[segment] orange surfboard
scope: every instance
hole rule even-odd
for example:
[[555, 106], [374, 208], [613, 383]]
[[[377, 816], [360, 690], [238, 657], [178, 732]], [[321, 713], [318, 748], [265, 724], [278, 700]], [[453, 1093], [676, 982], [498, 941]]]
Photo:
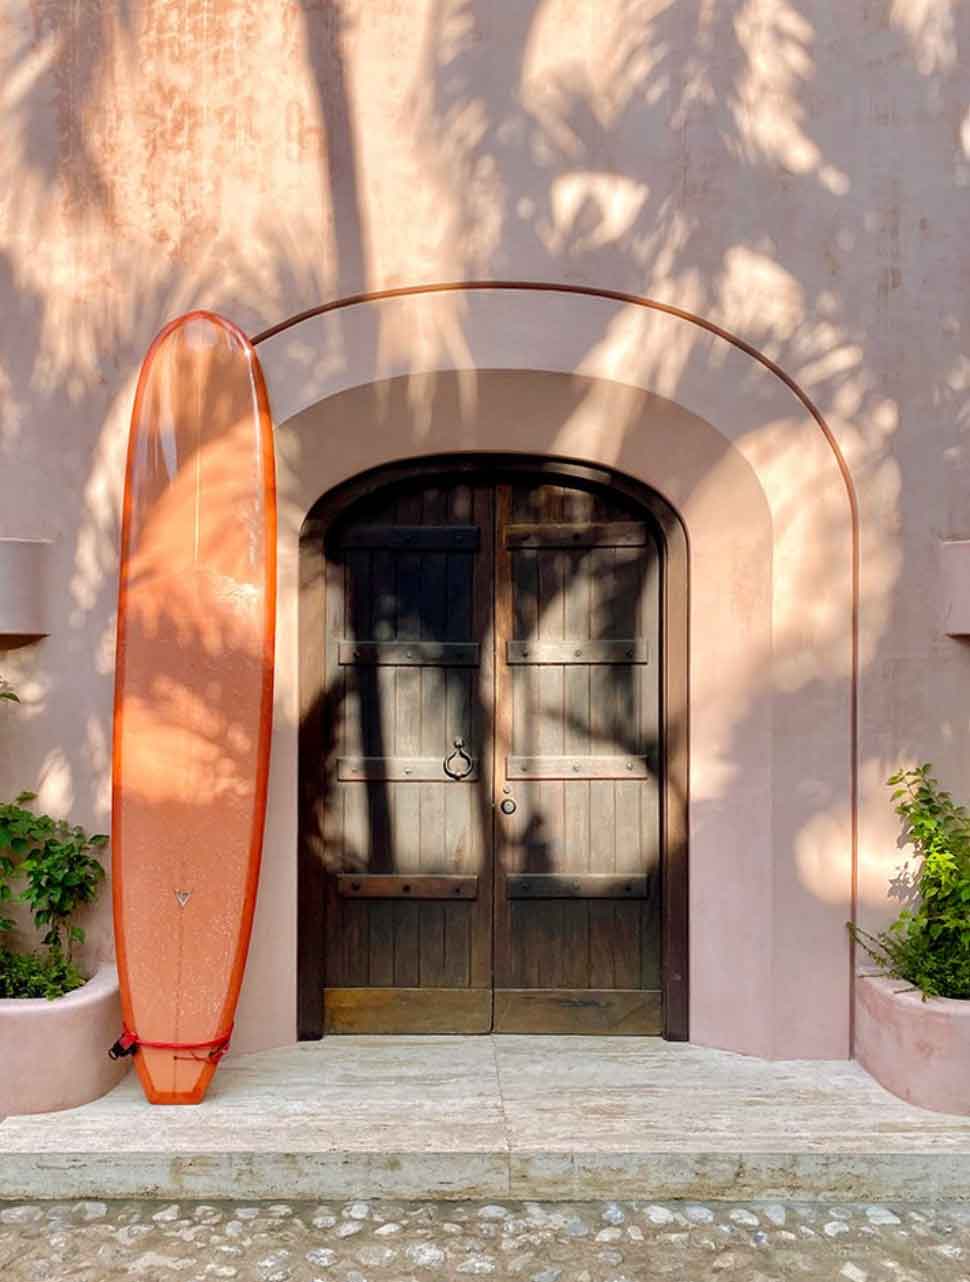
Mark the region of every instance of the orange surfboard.
[[239, 329], [214, 314], [195, 311], [171, 323], [155, 338], [141, 369], [131, 424], [123, 511], [113, 741], [112, 855], [114, 923], [125, 1033], [111, 1053], [132, 1053], [146, 1096], [153, 1103], [199, 1103], [228, 1043], [248, 949], [259, 874], [268, 779], [274, 649], [276, 504], [272, 427], [265, 385], [254, 349]]

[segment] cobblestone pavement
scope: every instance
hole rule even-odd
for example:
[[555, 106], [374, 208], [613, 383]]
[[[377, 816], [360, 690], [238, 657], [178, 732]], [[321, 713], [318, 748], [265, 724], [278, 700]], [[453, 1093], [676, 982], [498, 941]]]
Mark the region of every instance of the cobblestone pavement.
[[238, 1279], [242, 1282], [432, 1282], [478, 1276], [522, 1282], [628, 1282], [669, 1277], [684, 1282], [735, 1277], [750, 1282], [827, 1279], [844, 1282], [970, 1282], [970, 1204], [837, 1205], [793, 1203], [465, 1203], [221, 1204], [81, 1201], [76, 1203], [7, 1204], [0, 1209], [0, 1277], [6, 1282], [107, 1282], [130, 1277], [146, 1282], [207, 1282], [211, 1279]]

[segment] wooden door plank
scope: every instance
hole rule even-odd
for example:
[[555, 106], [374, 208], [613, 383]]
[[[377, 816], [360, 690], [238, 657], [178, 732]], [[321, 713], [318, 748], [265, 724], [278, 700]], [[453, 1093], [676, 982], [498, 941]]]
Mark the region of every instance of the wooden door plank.
[[445, 914], [451, 911], [450, 907], [438, 902], [422, 902], [419, 907], [420, 932], [419, 937], [419, 980], [421, 988], [442, 988], [446, 986], [445, 973]]
[[[604, 778], [590, 782], [591, 841], [590, 846], [590, 869], [601, 874], [615, 870], [615, 771]], [[616, 986], [614, 947], [614, 911], [611, 902], [587, 901], [590, 939], [587, 986], [591, 989], [610, 989]], [[614, 719], [614, 674], [611, 668], [592, 664], [589, 669], [590, 687], [590, 750], [593, 755], [617, 753]], [[592, 636], [603, 637], [615, 636], [612, 612], [614, 589], [613, 569], [615, 560], [612, 545], [592, 549], [585, 562], [591, 581], [590, 631]], [[631, 757], [626, 764], [634, 764]]]
[[650, 896], [641, 904], [640, 925], [642, 943], [641, 950], [641, 969], [638, 981], [640, 987], [647, 988], [661, 988], [664, 983], [662, 947], [662, 890], [657, 877]]
[[[424, 644], [439, 644], [446, 635], [447, 601], [447, 553], [428, 549], [422, 556], [422, 606], [421, 633]], [[423, 669], [420, 674], [420, 738], [422, 754], [441, 753], [444, 761], [451, 754], [452, 744], [447, 738], [445, 709], [442, 697], [448, 670], [438, 667]], [[427, 782], [420, 787], [419, 820], [422, 847], [421, 862], [423, 868], [440, 872], [446, 869], [446, 789], [438, 783]], [[444, 903], [423, 902], [420, 911], [420, 937], [419, 970], [422, 985], [445, 985], [445, 922], [452, 909]], [[425, 522], [440, 522], [445, 516], [442, 492], [437, 489], [427, 489], [423, 497]], [[454, 737], [463, 741], [470, 736], [467, 731]], [[460, 757], [461, 770], [468, 764]], [[465, 778], [471, 779], [474, 769]]]
[[525, 694], [520, 682], [526, 671], [513, 678], [505, 661], [506, 643], [515, 635], [516, 627], [526, 626], [521, 613], [529, 605], [526, 593], [516, 597], [513, 591], [511, 559], [504, 533], [509, 521], [512, 499], [510, 486], [502, 483], [495, 488], [493, 545], [495, 587], [493, 637], [493, 794], [491, 800], [494, 817], [495, 847], [494, 883], [494, 984], [509, 984], [520, 975], [521, 967], [521, 935], [514, 929], [513, 906], [508, 900], [505, 886], [512, 855], [511, 836], [525, 816], [506, 817], [498, 807], [509, 790], [505, 768], [513, 741], [515, 720]]
[[[333, 616], [327, 639], [326, 655], [330, 682], [339, 682], [343, 693], [343, 713], [337, 750], [364, 750], [365, 743], [380, 752], [380, 728], [368, 714], [369, 703], [367, 685], [339, 668], [337, 660], [339, 640], [342, 636], [368, 636], [372, 625], [372, 605], [373, 557], [367, 550], [351, 552], [340, 562], [333, 562], [334, 578], [339, 577], [342, 590], [329, 593]], [[348, 914], [341, 910], [333, 880], [328, 878], [327, 910], [329, 959], [327, 983], [368, 983], [370, 969], [370, 947], [366, 917], [359, 908]], [[381, 806], [372, 804], [371, 789], [352, 797], [338, 787], [342, 830], [337, 847], [339, 866], [354, 868], [366, 860], [374, 836], [380, 843], [387, 833], [373, 833], [373, 822], [380, 822]], [[339, 920], [340, 929], [332, 928]]]
[[495, 990], [493, 1032], [503, 1034], [531, 1033], [603, 1035], [659, 1035], [663, 1030], [661, 991], [582, 988], [578, 990], [548, 989]]
[[367, 912], [368, 938], [368, 961], [367, 984], [380, 986], [392, 985], [394, 981], [394, 930], [393, 903], [388, 900], [369, 904]]
[[324, 993], [324, 1031], [328, 1034], [480, 1034], [490, 1031], [492, 1015], [492, 992], [488, 989], [464, 988], [415, 988], [361, 987], [327, 988]]
[[613, 913], [613, 982], [618, 988], [637, 987], [641, 981], [641, 909], [639, 903], [625, 903], [615, 902]]
[[[644, 899], [649, 893], [649, 879], [643, 872], [647, 857], [649, 842], [640, 831], [640, 796], [645, 789], [643, 785], [630, 780], [622, 780], [615, 783], [615, 811], [616, 833], [615, 868], [617, 874], [640, 874], [644, 888]], [[641, 954], [644, 943], [641, 930], [643, 913], [639, 904], [617, 905], [614, 912], [614, 976], [617, 987], [634, 988], [641, 984]]]
[[[363, 640], [392, 633], [396, 625], [394, 610], [395, 575], [394, 558], [388, 551], [376, 550], [349, 553], [348, 572], [352, 576], [354, 600], [364, 591], [368, 594], [353, 609], [352, 637]], [[359, 755], [379, 758], [394, 755], [394, 672], [386, 669], [366, 668], [354, 672], [353, 680], [357, 693], [356, 706], [359, 728]], [[393, 871], [398, 855], [394, 840], [391, 788], [383, 780], [367, 780], [366, 799], [366, 825], [359, 834], [359, 848], [345, 853], [343, 866], [352, 871], [367, 865], [372, 871]], [[357, 579], [363, 569], [362, 562], [369, 564], [369, 577]]]
[[[656, 664], [652, 671], [641, 671], [638, 679], [640, 745], [649, 758], [656, 777], [656, 786], [638, 789], [640, 839], [642, 847], [642, 865], [650, 879], [651, 895], [641, 906], [639, 915], [640, 971], [636, 981], [644, 988], [659, 988], [662, 984], [662, 937], [663, 855], [661, 830], [661, 798], [665, 782], [665, 769], [661, 754], [662, 733], [660, 692], [661, 666]], [[656, 538], [645, 568], [639, 604], [638, 633], [647, 638], [653, 652], [660, 655], [662, 621], [661, 580], [663, 560]]]
[[465, 988], [471, 985], [473, 906], [452, 903], [444, 918], [444, 958], [442, 968], [442, 985], [452, 988]]
[[[442, 642], [445, 636], [447, 565], [447, 552], [425, 547], [421, 557], [421, 602], [420, 635], [424, 644]], [[421, 866], [428, 874], [445, 870], [445, 806], [444, 787], [427, 781], [419, 789], [419, 829], [421, 836]], [[419, 916], [419, 973], [421, 986], [444, 985], [445, 919], [451, 908], [442, 902], [421, 902]], [[440, 698], [445, 671], [424, 669], [419, 675], [419, 741], [423, 755], [449, 754], [451, 746], [445, 738], [445, 719]], [[428, 487], [422, 493], [422, 516], [426, 528], [440, 524], [446, 514], [443, 494], [439, 487]]]
[[[528, 971], [536, 987], [560, 987], [562, 982], [563, 906], [558, 900], [537, 903], [532, 911], [527, 946]], [[559, 548], [537, 552], [538, 578], [538, 640], [561, 645], [565, 632], [566, 556]], [[543, 821], [540, 860], [527, 859], [525, 872], [554, 872], [559, 865], [564, 847], [565, 808], [565, 788], [560, 779], [552, 774], [538, 784], [539, 804], [532, 816]], [[566, 715], [564, 669], [560, 663], [538, 668], [539, 723], [535, 750], [543, 756], [561, 754], [564, 748]], [[562, 491], [557, 487], [543, 487], [543, 515], [548, 520], [559, 520], [562, 513]], [[519, 554], [513, 550], [513, 567]]]
[[[564, 666], [565, 724], [564, 755], [584, 758], [590, 756], [590, 687], [588, 662]], [[582, 899], [562, 903], [563, 946], [560, 986], [566, 989], [582, 988], [587, 985], [589, 968], [589, 923], [588, 906]], [[590, 864], [590, 830], [589, 783], [573, 781], [564, 791], [563, 863], [576, 873], [588, 873]], [[576, 647], [587, 651], [591, 644], [591, 583], [585, 567], [585, 551], [570, 550], [564, 553], [568, 581], [565, 593], [565, 637], [578, 642]], [[568, 489], [563, 496], [563, 518], [577, 522], [592, 520], [592, 494]]]
[[[383, 635], [375, 630], [371, 635], [381, 641], [418, 642], [421, 638], [421, 553], [412, 540], [406, 552], [400, 542], [390, 551], [382, 551], [374, 556], [386, 556], [393, 567], [393, 578], [387, 601], [387, 618]], [[397, 875], [421, 872], [420, 800], [417, 790], [405, 782], [387, 784], [394, 855], [391, 871]], [[379, 668], [392, 682], [389, 711], [393, 726], [393, 745], [386, 755], [420, 756], [420, 670], [395, 668]], [[407, 987], [420, 985], [420, 903], [394, 901], [392, 915], [395, 987]], [[421, 527], [423, 499], [419, 489], [402, 493], [393, 503], [392, 518], [394, 527], [410, 533]]]
[[[491, 1021], [491, 992], [494, 970], [494, 931], [493, 914], [495, 838], [493, 801], [495, 797], [493, 707], [495, 680], [494, 621], [494, 565], [495, 497], [492, 485], [479, 484], [467, 494], [475, 522], [483, 533], [471, 589], [471, 635], [482, 642], [481, 663], [479, 670], [452, 670], [448, 676], [449, 686], [456, 682], [468, 706], [471, 738], [481, 745], [480, 780], [473, 789], [466, 789], [467, 836], [462, 846], [448, 827], [451, 863], [461, 870], [480, 874], [478, 909], [474, 916], [460, 906], [453, 908], [454, 927], [445, 931], [446, 960], [451, 956], [450, 948], [460, 937], [458, 922], [467, 915], [467, 949], [463, 961], [446, 962], [446, 975], [451, 976], [453, 969], [463, 976], [462, 982], [489, 990], [488, 1025]], [[449, 619], [454, 618], [455, 600], [451, 592], [451, 568], [449, 563]], [[456, 789], [446, 791], [448, 807], [457, 806]], [[446, 811], [448, 825], [454, 822], [453, 811]]]
[[[388, 787], [392, 803], [392, 827], [396, 869], [401, 872], [419, 872], [425, 867], [424, 840], [420, 822], [420, 791], [405, 782], [394, 781]], [[421, 642], [425, 604], [422, 593], [424, 554], [422, 550], [410, 550], [393, 553], [396, 576], [396, 631], [393, 638], [399, 642]], [[393, 713], [394, 733], [393, 756], [421, 756], [421, 726], [423, 709], [421, 699], [422, 672], [418, 668], [398, 665], [394, 668]], [[397, 503], [397, 517], [402, 524], [422, 521], [424, 496], [420, 490], [402, 494]], [[416, 911], [419, 928], [419, 952], [420, 948], [420, 909]]]
[[[423, 669], [420, 675], [420, 751], [425, 758], [441, 760], [442, 775], [448, 778], [443, 765], [452, 753], [452, 742], [448, 739], [444, 701], [448, 672], [441, 665]], [[422, 645], [443, 645], [448, 610], [447, 593], [447, 557], [440, 553], [426, 553], [422, 559]], [[420, 790], [420, 820], [423, 853], [422, 866], [429, 867], [433, 864], [436, 872], [446, 869], [445, 790], [438, 782], [429, 782]], [[425, 512], [427, 517], [439, 520], [442, 513], [442, 495], [436, 490], [425, 493]], [[470, 780], [475, 772], [473, 767], [464, 780]], [[464, 769], [468, 764], [462, 757], [459, 769]], [[477, 664], [479, 646], [474, 642]]]
[[420, 980], [419, 953], [419, 904], [394, 900], [393, 904], [392, 925], [393, 929], [394, 985], [403, 988], [418, 987]]

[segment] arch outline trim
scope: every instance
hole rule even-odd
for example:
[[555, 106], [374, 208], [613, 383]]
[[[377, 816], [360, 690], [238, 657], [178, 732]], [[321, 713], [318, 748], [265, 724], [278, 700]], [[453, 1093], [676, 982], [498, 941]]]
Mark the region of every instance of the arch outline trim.
[[[860, 524], [858, 494], [848, 463], [829, 423], [803, 387], [775, 361], [746, 340], [706, 318], [679, 307], [627, 291], [544, 281], [471, 280], [428, 283], [362, 292], [326, 302], [300, 312], [257, 333], [249, 339], [255, 347], [308, 320], [369, 303], [433, 294], [514, 291], [571, 295], [609, 301], [659, 312], [686, 322], [726, 342], [767, 370], [793, 394], [821, 433], [841, 475], [849, 510], [851, 595], [849, 627], [850, 635], [849, 730], [850, 916], [854, 923], [858, 915], [860, 610]], [[849, 940], [849, 1055], [854, 1053], [855, 1027], [854, 997], [856, 960], [855, 943]]]

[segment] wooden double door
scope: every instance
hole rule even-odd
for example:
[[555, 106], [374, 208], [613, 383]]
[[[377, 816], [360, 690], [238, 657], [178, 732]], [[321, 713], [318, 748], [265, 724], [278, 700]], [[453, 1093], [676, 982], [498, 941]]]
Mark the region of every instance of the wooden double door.
[[359, 501], [319, 533], [321, 577], [309, 643], [320, 666], [318, 726], [302, 782], [319, 831], [309, 919], [323, 973], [323, 1027], [326, 1032], [454, 1032], [661, 1033], [663, 1026], [661, 963], [661, 542], [650, 514], [614, 491], [532, 475], [478, 474], [402, 482]]

